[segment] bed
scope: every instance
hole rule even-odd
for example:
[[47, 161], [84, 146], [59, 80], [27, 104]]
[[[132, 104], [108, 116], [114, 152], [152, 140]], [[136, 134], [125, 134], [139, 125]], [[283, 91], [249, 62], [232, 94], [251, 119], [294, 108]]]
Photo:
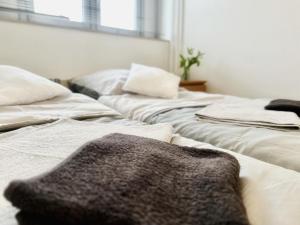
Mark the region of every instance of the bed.
[[[149, 138], [181, 146], [189, 146], [198, 148], [200, 152], [203, 148], [213, 149], [230, 154], [236, 158], [241, 166], [240, 177], [242, 196], [249, 220], [252, 225], [280, 225], [297, 224], [300, 219], [300, 203], [299, 199], [300, 187], [300, 173], [273, 165], [230, 151], [212, 146], [208, 144], [185, 138], [173, 133], [173, 127], [169, 124], [161, 124], [147, 125], [143, 123], [124, 119], [114, 110], [96, 101], [81, 95], [75, 95], [67, 92], [61, 96], [57, 96], [24, 104], [12, 104], [0, 106], [0, 115], [2, 128], [0, 136], [0, 192], [2, 193], [11, 181], [17, 179], [28, 179], [51, 170], [62, 162], [84, 143], [111, 133], [121, 133]], [[0, 201], [0, 225], [17, 225], [15, 215], [18, 211], [1, 194]], [[13, 100], [19, 100], [21, 96]]]
[[[300, 203], [299, 199], [300, 187], [300, 177], [298, 173], [269, 164], [235, 153], [214, 147], [211, 145], [184, 138], [177, 135], [173, 135], [171, 126], [163, 124], [151, 125], [123, 124], [119, 121], [116, 125], [113, 119], [109, 122], [89, 121], [77, 121], [70, 119], [63, 119], [55, 122], [49, 123], [42, 125], [29, 126], [12, 131], [4, 133], [0, 135], [0, 170], [1, 176], [0, 187], [1, 193], [11, 180], [30, 178], [46, 171], [54, 167], [61, 162], [83, 143], [110, 133], [122, 133], [143, 136], [168, 142], [178, 145], [198, 147], [199, 149], [203, 148], [216, 149], [230, 154], [237, 158], [241, 166], [241, 171], [240, 176], [242, 184], [242, 194], [244, 202], [250, 222], [254, 225], [258, 224], [271, 225], [296, 224], [300, 218]], [[0, 224], [7, 225], [16, 225], [15, 215], [18, 210], [13, 207], [1, 195], [0, 202]]]
[[125, 93], [121, 95], [101, 96], [99, 101], [121, 113], [124, 117], [145, 122], [150, 124], [161, 123], [171, 123], [176, 132], [185, 137], [204, 142], [242, 154], [256, 158], [263, 161], [300, 172], [300, 131], [297, 129], [275, 129], [253, 126], [243, 126], [231, 124], [217, 123], [200, 119], [195, 115], [199, 110], [210, 104], [222, 101], [233, 102], [246, 102], [250, 101], [262, 106], [266, 105], [271, 99], [261, 99], [253, 100], [231, 96], [226, 96], [215, 94], [210, 94], [199, 92], [193, 92], [181, 90], [177, 99], [164, 99], [134, 94]]
[[[213, 145], [256, 158], [286, 168], [300, 171], [300, 120], [296, 113], [267, 110], [263, 108], [270, 103], [273, 99], [251, 99], [200, 92], [194, 92], [178, 89], [179, 78], [161, 69], [133, 64], [130, 70], [112, 70], [98, 71], [92, 74], [76, 78], [70, 82], [80, 87], [79, 92], [90, 94], [92, 90], [95, 94], [90, 95], [106, 105], [114, 109], [127, 118], [151, 124], [160, 123], [168, 123], [172, 124], [176, 132], [185, 137], [213, 144]], [[245, 117], [250, 120], [243, 121]], [[78, 91], [75, 87], [74, 91]]]

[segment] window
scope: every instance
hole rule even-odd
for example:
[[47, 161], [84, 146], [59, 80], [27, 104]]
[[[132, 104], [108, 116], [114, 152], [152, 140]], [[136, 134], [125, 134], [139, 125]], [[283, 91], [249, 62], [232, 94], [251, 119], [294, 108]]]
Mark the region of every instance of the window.
[[137, 28], [137, 1], [135, 0], [121, 0], [123, 1], [115, 0], [101, 0], [100, 11], [101, 9], [100, 25], [108, 27], [112, 27], [129, 30], [136, 30]]
[[90, 30], [95, 31], [109, 32], [110, 33], [137, 36], [156, 38], [160, 38], [159, 32], [160, 28], [159, 19], [159, 8], [160, 2], [165, 1], [166, 0], [0, 0], [0, 19], [5, 19], [56, 26]]
[[33, 0], [33, 11], [37, 13], [62, 17], [66, 17], [67, 18], [71, 21], [83, 22], [83, 4], [82, 0], [72, 0], [72, 4], [70, 8], [70, 1], [66, 0]]

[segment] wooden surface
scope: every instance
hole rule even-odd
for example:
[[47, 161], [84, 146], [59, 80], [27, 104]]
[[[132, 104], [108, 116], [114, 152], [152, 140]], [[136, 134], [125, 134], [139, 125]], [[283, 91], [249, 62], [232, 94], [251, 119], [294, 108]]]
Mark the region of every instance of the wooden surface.
[[206, 90], [206, 81], [199, 80], [197, 81], [181, 81], [180, 83], [180, 87], [183, 87], [191, 91], [201, 91], [205, 92]]

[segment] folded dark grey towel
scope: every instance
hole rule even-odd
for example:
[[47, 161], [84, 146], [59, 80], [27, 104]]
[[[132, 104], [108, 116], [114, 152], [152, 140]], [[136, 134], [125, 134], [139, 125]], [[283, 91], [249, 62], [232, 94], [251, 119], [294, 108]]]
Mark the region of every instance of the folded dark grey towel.
[[283, 99], [277, 99], [272, 101], [264, 108], [268, 110], [283, 111], [293, 112], [296, 113], [300, 118], [300, 101], [291, 100]]
[[12, 182], [5, 191], [5, 197], [21, 210], [17, 217], [20, 224], [41, 225], [49, 224], [80, 225], [190, 225], [244, 225], [249, 224], [241, 196], [239, 182], [239, 164], [237, 160], [228, 154], [212, 150], [177, 146], [151, 139], [121, 134], [112, 134], [88, 143], [83, 146], [65, 161], [50, 172], [29, 180]]

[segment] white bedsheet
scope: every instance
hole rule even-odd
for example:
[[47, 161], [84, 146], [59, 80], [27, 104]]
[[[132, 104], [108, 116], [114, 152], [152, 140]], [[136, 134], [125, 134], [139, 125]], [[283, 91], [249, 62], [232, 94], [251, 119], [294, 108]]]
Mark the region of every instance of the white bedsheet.
[[93, 118], [104, 116], [121, 116], [115, 110], [111, 109], [100, 103], [84, 95], [78, 94], [73, 94], [65, 96], [59, 97], [48, 100], [26, 105], [4, 106], [0, 106], [0, 131], [4, 131], [19, 128], [25, 126], [44, 123], [53, 121], [64, 118], [82, 119]]
[[[117, 132], [144, 136], [172, 142], [179, 145], [210, 148], [214, 148], [212, 146], [177, 136], [171, 138], [171, 127], [167, 125], [162, 125], [137, 127], [103, 124], [96, 122], [91, 122], [67, 120], [63, 120], [41, 126], [27, 127], [0, 135], [0, 190], [2, 193], [10, 180], [17, 179], [22, 179], [32, 177], [50, 169], [55, 166], [77, 149], [82, 144], [95, 138], [98, 138], [109, 133]], [[299, 173], [270, 165], [266, 163], [221, 149], [217, 149], [228, 153], [235, 156], [241, 165], [242, 193], [250, 221], [252, 225], [290, 225], [297, 224], [300, 220], [300, 177]], [[13, 215], [17, 212], [1, 195], [0, 200], [0, 225], [17, 225]]]

